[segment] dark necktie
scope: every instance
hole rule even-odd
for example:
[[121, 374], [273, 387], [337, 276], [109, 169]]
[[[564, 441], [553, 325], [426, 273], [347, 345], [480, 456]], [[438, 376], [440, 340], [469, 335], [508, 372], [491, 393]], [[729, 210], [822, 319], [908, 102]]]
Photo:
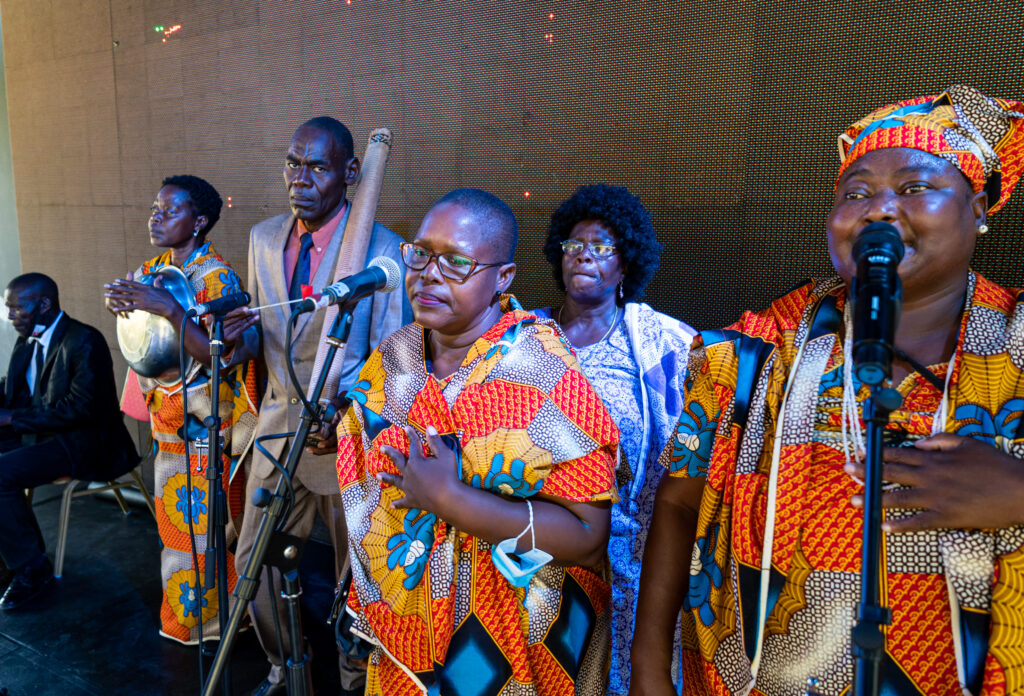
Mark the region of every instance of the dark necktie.
[[289, 300], [298, 300], [302, 299], [302, 285], [309, 285], [310, 277], [310, 252], [313, 245], [312, 233], [306, 232], [300, 236], [300, 248], [297, 256], [294, 270], [289, 288]]
[[33, 397], [36, 397], [39, 390], [39, 386], [44, 363], [43, 346], [42, 342], [34, 335], [29, 339], [34, 346], [34, 355], [33, 359], [34, 365], [34, 377], [33, 384], [30, 385], [32, 389]]

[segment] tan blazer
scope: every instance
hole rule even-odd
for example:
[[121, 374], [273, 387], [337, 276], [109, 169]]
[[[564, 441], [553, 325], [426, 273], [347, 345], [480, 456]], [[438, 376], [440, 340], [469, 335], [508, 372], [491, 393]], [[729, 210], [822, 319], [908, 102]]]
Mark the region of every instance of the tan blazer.
[[[287, 372], [285, 342], [290, 306], [260, 309], [261, 351], [268, 373], [267, 391], [261, 404], [256, 438], [269, 434], [296, 431], [303, 407], [294, 390]], [[378, 343], [395, 330], [412, 321], [412, 314], [403, 284], [398, 290], [388, 294], [377, 293], [361, 301], [354, 312], [351, 333], [345, 354], [339, 392], [343, 394], [355, 381], [362, 365]], [[248, 287], [255, 307], [288, 300], [282, 254], [295, 219], [291, 214], [283, 214], [256, 224], [251, 230], [248, 259]], [[293, 332], [292, 351], [296, 374], [305, 390], [308, 386], [321, 334], [324, 310], [301, 315]], [[313, 455], [303, 451], [295, 477], [314, 493], [325, 495], [339, 492], [335, 459], [332, 455]], [[347, 218], [347, 211], [330, 241], [311, 284], [316, 290], [329, 285], [335, 269]], [[400, 259], [399, 244], [403, 240], [397, 235], [375, 222], [366, 260], [382, 255], [390, 256], [404, 269]], [[250, 475], [262, 479], [270, 478], [275, 472], [273, 464], [254, 447]], [[287, 455], [286, 438], [264, 441], [263, 446], [281, 461]], [[245, 352], [256, 354], [251, 345]]]

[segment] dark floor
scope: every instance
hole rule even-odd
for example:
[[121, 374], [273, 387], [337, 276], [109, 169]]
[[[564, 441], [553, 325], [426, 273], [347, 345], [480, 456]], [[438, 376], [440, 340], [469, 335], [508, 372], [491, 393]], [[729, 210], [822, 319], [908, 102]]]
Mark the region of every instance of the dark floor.
[[[183, 695], [200, 693], [197, 650], [158, 636], [161, 593], [159, 578], [159, 539], [154, 520], [144, 507], [134, 507], [126, 518], [114, 501], [87, 495], [72, 502], [71, 521], [64, 573], [45, 598], [16, 612], [0, 613], [0, 688], [6, 688], [11, 696], [86, 696]], [[303, 559], [304, 627], [317, 655], [331, 654], [330, 630], [324, 625], [333, 590], [331, 548], [310, 542]], [[252, 630], [246, 630], [238, 637], [231, 662], [234, 694], [247, 694], [266, 674], [267, 664]], [[62, 486], [36, 488], [34, 507], [52, 559], [55, 547]], [[338, 694], [336, 660], [325, 660], [323, 665], [313, 663], [316, 694]]]

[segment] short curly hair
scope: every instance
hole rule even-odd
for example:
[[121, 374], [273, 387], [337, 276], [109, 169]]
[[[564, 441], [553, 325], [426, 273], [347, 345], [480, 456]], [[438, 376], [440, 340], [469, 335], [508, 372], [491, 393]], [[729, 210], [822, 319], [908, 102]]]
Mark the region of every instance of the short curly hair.
[[205, 237], [212, 229], [220, 217], [223, 202], [217, 190], [208, 182], [202, 178], [191, 175], [177, 175], [167, 177], [162, 181], [161, 186], [174, 186], [186, 191], [197, 216], [207, 216], [207, 225], [199, 231], [199, 235]]
[[658, 267], [663, 246], [657, 239], [650, 214], [638, 198], [624, 187], [604, 184], [583, 185], [568, 199], [561, 204], [552, 216], [543, 250], [546, 257], [553, 267], [553, 276], [559, 288], [564, 292], [566, 288], [562, 276], [562, 242], [568, 239], [575, 225], [585, 220], [599, 220], [609, 227], [615, 236], [615, 246], [623, 262], [622, 303], [640, 300]]

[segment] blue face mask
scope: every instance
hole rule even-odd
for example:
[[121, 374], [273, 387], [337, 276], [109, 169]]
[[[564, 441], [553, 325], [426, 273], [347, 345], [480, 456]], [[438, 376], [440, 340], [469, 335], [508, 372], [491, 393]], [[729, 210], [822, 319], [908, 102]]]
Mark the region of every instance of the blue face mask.
[[[515, 587], [525, 588], [530, 582], [533, 576], [545, 565], [552, 561], [553, 557], [546, 552], [536, 547], [535, 541], [533, 512], [531, 502], [526, 500], [529, 512], [529, 524], [517, 537], [505, 539], [492, 547], [492, 561], [499, 572]], [[527, 531], [531, 531], [531, 549], [520, 554], [515, 551], [519, 540]]]

